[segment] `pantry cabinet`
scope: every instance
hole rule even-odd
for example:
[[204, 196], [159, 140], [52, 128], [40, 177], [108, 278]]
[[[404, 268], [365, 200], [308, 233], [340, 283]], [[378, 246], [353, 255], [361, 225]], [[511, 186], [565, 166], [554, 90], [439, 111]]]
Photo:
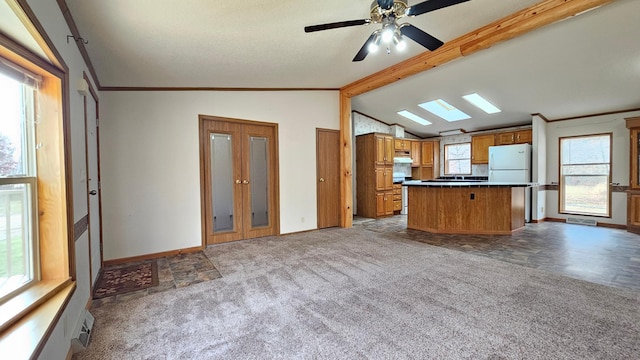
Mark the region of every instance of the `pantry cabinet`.
[[356, 136], [356, 185], [357, 207], [357, 215], [365, 217], [374, 218], [391, 215], [393, 214], [394, 205], [393, 182], [393, 170], [394, 138], [390, 135], [384, 134], [373, 133]]

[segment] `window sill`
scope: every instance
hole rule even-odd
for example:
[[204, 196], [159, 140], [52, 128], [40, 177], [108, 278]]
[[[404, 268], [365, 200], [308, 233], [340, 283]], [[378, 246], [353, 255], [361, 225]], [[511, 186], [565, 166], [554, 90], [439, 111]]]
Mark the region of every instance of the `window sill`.
[[40, 351], [57, 320], [58, 320], [75, 289], [76, 283], [68, 279], [63, 280], [54, 280], [42, 281], [6, 303], [0, 305], [0, 354], [11, 354], [14, 359], [30, 359]]

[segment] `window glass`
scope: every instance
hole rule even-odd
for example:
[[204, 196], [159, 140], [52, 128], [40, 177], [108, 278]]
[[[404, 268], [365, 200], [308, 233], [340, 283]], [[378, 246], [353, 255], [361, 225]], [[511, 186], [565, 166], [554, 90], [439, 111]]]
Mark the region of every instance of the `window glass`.
[[35, 204], [35, 178], [33, 172], [35, 162], [29, 152], [33, 123], [29, 118], [33, 112], [27, 109], [33, 102], [33, 88], [5, 75], [0, 71], [0, 303], [6, 300], [9, 295], [28, 285], [37, 277], [34, 258], [35, 238], [33, 215]]
[[445, 174], [450, 175], [461, 174], [466, 175], [471, 174], [471, 143], [462, 143], [460, 144], [448, 144], [444, 146], [445, 154]]
[[610, 216], [610, 165], [611, 137], [609, 133], [605, 135], [599, 135], [565, 138], [560, 139], [561, 148], [560, 189], [561, 193], [560, 206], [560, 212], [565, 213], [601, 216]]

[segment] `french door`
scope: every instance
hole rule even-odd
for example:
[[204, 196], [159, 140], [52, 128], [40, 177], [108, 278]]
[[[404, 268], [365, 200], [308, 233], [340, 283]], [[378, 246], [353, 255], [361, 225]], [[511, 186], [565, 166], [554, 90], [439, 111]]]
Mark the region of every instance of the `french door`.
[[278, 215], [277, 125], [239, 120], [200, 116], [201, 175], [203, 184], [203, 235], [206, 245], [264, 236], [277, 235], [279, 230]]

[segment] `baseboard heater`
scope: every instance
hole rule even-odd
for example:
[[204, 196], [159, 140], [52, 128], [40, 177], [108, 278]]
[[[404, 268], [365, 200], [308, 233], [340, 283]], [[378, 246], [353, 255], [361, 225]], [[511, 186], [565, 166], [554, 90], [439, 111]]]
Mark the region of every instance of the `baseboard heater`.
[[597, 221], [594, 219], [585, 219], [569, 217], [569, 218], [566, 219], [566, 223], [572, 224], [576, 224], [593, 226], [597, 226]]

